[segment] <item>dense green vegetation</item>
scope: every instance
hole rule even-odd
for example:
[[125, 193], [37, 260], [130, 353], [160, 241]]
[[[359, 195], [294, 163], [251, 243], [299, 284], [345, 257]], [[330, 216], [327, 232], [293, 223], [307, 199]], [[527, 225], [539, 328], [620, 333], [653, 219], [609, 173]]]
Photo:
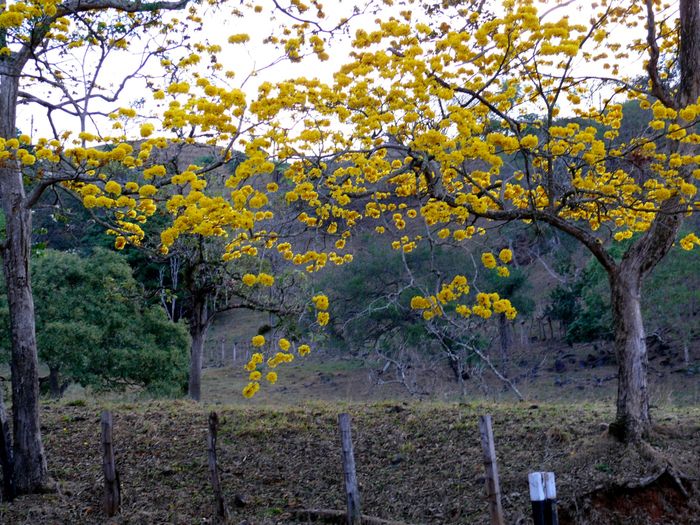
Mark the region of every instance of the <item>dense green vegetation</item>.
[[[184, 323], [171, 323], [160, 306], [148, 304], [142, 288], [132, 275], [132, 269], [121, 255], [99, 248], [88, 256], [51, 250], [42, 251], [34, 257], [32, 268], [33, 287], [37, 316], [37, 336], [40, 359], [49, 367], [51, 394], [59, 397], [69, 381], [103, 390], [131, 386], [141, 387], [157, 395], [181, 395], [187, 376], [188, 335]], [[0, 299], [3, 326], [8, 322], [6, 299], [4, 292]], [[7, 349], [7, 330], [3, 330], [2, 346]]]

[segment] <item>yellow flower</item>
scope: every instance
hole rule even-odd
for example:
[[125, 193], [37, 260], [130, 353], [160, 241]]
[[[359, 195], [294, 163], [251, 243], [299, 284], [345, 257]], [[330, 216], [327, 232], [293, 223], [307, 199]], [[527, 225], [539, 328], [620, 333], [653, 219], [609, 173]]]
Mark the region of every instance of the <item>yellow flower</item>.
[[27, 154], [23, 155], [20, 160], [23, 165], [31, 166], [32, 165], [36, 162], [36, 157], [33, 155], [27, 153]]
[[283, 338], [281, 338], [278, 343], [280, 348], [284, 351], [288, 351], [290, 347], [291, 346], [289, 341], [287, 339]]
[[257, 280], [256, 276], [252, 274], [246, 273], [242, 278], [242, 282], [246, 285], [250, 287], [251, 287], [256, 284]]
[[491, 269], [495, 268], [497, 264], [495, 257], [491, 252], [487, 252], [482, 254], [481, 260], [483, 264], [486, 268]]
[[106, 183], [105, 187], [105, 191], [112, 194], [117, 195], [121, 193], [122, 189], [120, 184], [114, 181], [110, 181]]
[[140, 129], [140, 133], [141, 137], [145, 138], [153, 134], [155, 127], [152, 123], [145, 123], [141, 125]]
[[329, 313], [327, 312], [318, 312], [317, 319], [318, 323], [320, 326], [324, 326], [328, 324], [329, 320]]
[[534, 135], [529, 134], [531, 135], [527, 135], [520, 140], [520, 144], [522, 148], [528, 149], [532, 149], [538, 146], [538, 142], [539, 144], [538, 137]]
[[700, 245], [700, 239], [694, 233], [690, 233], [680, 240], [680, 244], [683, 249], [687, 251], [693, 250], [696, 244]]
[[510, 262], [512, 259], [513, 255], [511, 250], [507, 249], [502, 249], [499, 254], [499, 258], [502, 262], [506, 264]]
[[151, 167], [144, 170], [143, 174], [145, 179], [150, 179], [156, 176], [164, 176], [166, 173], [166, 168], [162, 165], [155, 165]]
[[258, 381], [260, 380], [262, 376], [261, 372], [260, 372], [256, 370], [256, 371], [251, 372], [249, 375], [249, 379], [252, 381]]
[[251, 340], [252, 345], [255, 347], [262, 347], [265, 343], [265, 337], [261, 335], [255, 335]]
[[275, 384], [278, 378], [277, 373], [273, 371], [269, 372], [268, 372], [266, 376], [267, 381], [271, 383], [271, 384]]
[[117, 236], [119, 237], [116, 237], [114, 245], [115, 249], [120, 250], [121, 250], [125, 247], [126, 243], [126, 239], [122, 236]]
[[310, 353], [311, 349], [309, 346], [310, 345], [303, 344], [305, 345], [300, 345], [298, 348], [298, 352], [300, 356], [304, 356]]
[[422, 309], [426, 309], [431, 307], [431, 302], [424, 297], [420, 296], [415, 296], [411, 298], [410, 304], [411, 308], [415, 310]]
[[329, 305], [328, 297], [323, 294], [320, 294], [313, 297], [312, 300], [315, 306], [318, 310], [327, 310]]
[[268, 286], [268, 287], [273, 285], [275, 280], [273, 276], [265, 273], [260, 273], [257, 278], [257, 280], [260, 284], [264, 286]]
[[259, 383], [255, 382], [250, 382], [243, 390], [242, 392], [244, 397], [248, 398], [252, 398], [259, 389], [260, 387]]
[[229, 35], [228, 42], [232, 44], [241, 43], [243, 43], [249, 41], [250, 39], [249, 35], [245, 34], [235, 34], [230, 36]]

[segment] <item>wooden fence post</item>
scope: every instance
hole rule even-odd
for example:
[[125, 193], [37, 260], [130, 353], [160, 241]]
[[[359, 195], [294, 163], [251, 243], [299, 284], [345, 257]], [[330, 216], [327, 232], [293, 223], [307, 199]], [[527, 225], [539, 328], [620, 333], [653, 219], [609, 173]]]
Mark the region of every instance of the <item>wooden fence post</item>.
[[210, 412], [208, 420], [208, 462], [211, 480], [212, 485], [216, 502], [216, 513], [217, 517], [225, 522], [228, 517], [228, 511], [226, 507], [220, 482], [217, 459], [216, 447], [218, 427], [218, 415], [214, 412]]
[[347, 521], [348, 525], [361, 525], [362, 520], [361, 515], [360, 498], [356, 474], [351, 432], [350, 417], [348, 413], [341, 413], [338, 418], [339, 422], [341, 442], [343, 467], [346, 493], [347, 503]]
[[104, 487], [103, 508], [105, 513], [110, 517], [116, 515], [119, 511], [121, 501], [119, 476], [115, 466], [113, 439], [113, 424], [111, 412], [104, 410], [101, 416], [101, 424], [103, 459]]
[[504, 525], [505, 523], [501, 501], [501, 496], [499, 483], [497, 463], [490, 415], [479, 416], [479, 428], [483, 454], [483, 458], [486, 474], [485, 480], [487, 494], [489, 501], [489, 506], [491, 525]]

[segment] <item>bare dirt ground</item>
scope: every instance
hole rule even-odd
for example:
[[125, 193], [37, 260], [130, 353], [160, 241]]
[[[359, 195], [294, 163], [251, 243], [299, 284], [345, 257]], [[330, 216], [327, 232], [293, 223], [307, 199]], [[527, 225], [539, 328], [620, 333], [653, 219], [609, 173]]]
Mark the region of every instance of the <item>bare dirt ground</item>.
[[[301, 509], [342, 509], [345, 501], [336, 414], [347, 410], [352, 416], [356, 460], [364, 514], [415, 524], [461, 524], [488, 523], [477, 415], [492, 413], [507, 523], [528, 523], [529, 510], [527, 472], [547, 469], [557, 473], [561, 523], [692, 524], [700, 517], [700, 408], [685, 407], [654, 412], [658, 425], [647, 447], [624, 447], [607, 438], [605, 423], [611, 419], [610, 408], [599, 404], [582, 405], [382, 402], [378, 403], [309, 402], [277, 407], [264, 406], [202, 405], [181, 401], [107, 404], [114, 414], [116, 459], [123, 492], [122, 512], [109, 520], [101, 515], [102, 480], [98, 421], [104, 403], [76, 401], [44, 404], [42, 418], [49, 468], [59, 487], [57, 493], [17, 498], [16, 502], [0, 505], [0, 522], [10, 524], [172, 524], [213, 523], [213, 498], [207, 470], [206, 422], [209, 410], [216, 409], [222, 421], [219, 439], [219, 459], [225, 496], [231, 510], [230, 524], [306, 524], [292, 516]], [[667, 467], [672, 457], [672, 473], [682, 472], [690, 480], [679, 485], [671, 475], [660, 475]]]

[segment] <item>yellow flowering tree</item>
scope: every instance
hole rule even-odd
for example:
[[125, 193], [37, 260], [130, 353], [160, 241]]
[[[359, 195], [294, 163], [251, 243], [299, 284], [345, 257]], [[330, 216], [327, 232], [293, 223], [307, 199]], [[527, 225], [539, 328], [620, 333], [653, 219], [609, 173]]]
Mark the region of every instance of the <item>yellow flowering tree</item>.
[[[188, 390], [189, 397], [198, 401], [201, 397], [202, 362], [207, 331], [216, 318], [225, 312], [244, 309], [268, 313], [274, 324], [284, 325], [286, 321], [295, 319], [302, 315], [305, 308], [304, 294], [309, 286], [302, 272], [279, 269], [281, 257], [271, 258], [246, 257], [242, 260], [226, 261], [221, 258], [226, 253], [226, 243], [221, 239], [197, 234], [176, 240], [162, 261], [163, 268], [169, 268], [169, 283], [163, 278], [161, 284], [164, 305], [174, 321], [181, 317], [186, 318], [191, 339]], [[254, 346], [262, 346], [265, 342], [263, 336], [253, 341]], [[166, 272], [160, 272], [164, 278]]]
[[[373, 28], [370, 23], [355, 31], [350, 55], [330, 84], [304, 78], [267, 87], [256, 110], [259, 118], [278, 119], [268, 132], [287, 147], [280, 152], [301, 185], [312, 182], [327, 199], [308, 219], [324, 224], [340, 216], [347, 234], [358, 221], [378, 221], [377, 233], [392, 233], [392, 247], [406, 251], [434, 237], [464, 242], [489, 225], [514, 221], [545, 224], [571, 235], [594, 255], [609, 276], [619, 372], [617, 415], [610, 432], [625, 441], [642, 440], [650, 428], [645, 337], [640, 307], [643, 279], [672, 247], [684, 217], [698, 210], [697, 181], [700, 176], [697, 124], [700, 113], [700, 13], [696, 0], [629, 2], [606, 0], [586, 8], [585, 16], [567, 14], [565, 7], [527, 0], [492, 2], [412, 2], [414, 9], [387, 8], [379, 13]], [[630, 138], [620, 136], [623, 102], [630, 101], [652, 116], [650, 125]], [[443, 314], [438, 298], [422, 297], [415, 304], [428, 316]], [[630, 238], [631, 242], [621, 258], [614, 258], [607, 247]], [[691, 250], [699, 238], [692, 234], [678, 240], [682, 248]], [[485, 254], [481, 262], [489, 269], [498, 266], [497, 254]], [[408, 224], [414, 220], [426, 225], [429, 233], [416, 235]], [[285, 125], [296, 116], [305, 126]], [[296, 100], [290, 102], [289, 87], [294, 84]]]
[[[62, 181], [80, 181], [96, 176], [95, 170], [111, 162], [136, 161], [126, 143], [110, 149], [86, 149], [86, 143], [92, 140], [109, 141], [86, 132], [86, 125], [108, 108], [113, 109], [129, 79], [148, 78], [144, 66], [183, 43], [184, 34], [178, 31], [158, 33], [160, 27], [175, 29], [175, 22], [164, 22], [164, 12], [185, 9], [187, 1], [141, 3], [124, 0], [94, 0], [86, 1], [29, 0], [3, 4], [0, 8], [0, 190], [6, 233], [0, 245], [10, 308], [12, 352], [12, 394], [13, 406], [12, 473], [5, 472], [15, 494], [32, 492], [48, 484], [47, 470], [39, 428], [37, 358], [29, 263], [31, 235], [31, 210], [48, 188]], [[123, 195], [119, 183], [108, 184], [96, 178], [100, 185], [86, 189], [86, 196], [101, 204], [136, 209], [135, 218], [149, 213], [148, 201]], [[153, 37], [131, 69], [124, 70], [122, 78], [103, 81], [102, 76], [113, 51], [126, 49], [151, 29]], [[17, 107], [26, 104], [41, 108], [54, 136], [35, 140], [28, 133], [17, 137]], [[60, 124], [67, 114], [79, 123], [72, 137]], [[77, 51], [91, 49], [89, 68], [72, 58]], [[115, 122], [134, 116], [133, 108], [114, 109]], [[126, 236], [139, 236], [135, 221], [123, 225]]]
[[[272, 250], [313, 271], [329, 261], [344, 263], [343, 257], [305, 249], [297, 251], [281, 242], [269, 226], [274, 213], [265, 207], [279, 186], [275, 183], [255, 185], [250, 181], [273, 172], [274, 162], [270, 160], [271, 139], [253, 133], [260, 122], [251, 119], [246, 93], [233, 83], [234, 71], [227, 71], [219, 60], [222, 45], [192, 38], [201, 29], [203, 13], [209, 9], [236, 18], [242, 11], [223, 2], [100, 0], [26, 0], [0, 5], [0, 191], [5, 229], [0, 244], [10, 312], [12, 363], [13, 436], [4, 435], [0, 454], [12, 449], [1, 462], [12, 470], [3, 476], [13, 484], [8, 497], [45, 488], [49, 482], [40, 432], [36, 338], [29, 268], [32, 209], [50, 192], [59, 203], [65, 190], [72, 194], [106, 226], [116, 249], [144, 243], [144, 223], [160, 209], [167, 209], [169, 221], [160, 236], [159, 250], [164, 256], [182, 236], [225, 238], [225, 262], [262, 255], [262, 250]], [[169, 162], [173, 150], [201, 140], [213, 148], [211, 158], [205, 165], [189, 164], [172, 172]], [[207, 189], [207, 174], [226, 164], [237, 164], [235, 173], [216, 189]], [[35, 129], [17, 136], [19, 106], [34, 124], [43, 123], [42, 136], [34, 137]], [[288, 57], [295, 60], [306, 52], [298, 49], [293, 36], [302, 30], [298, 28], [279, 41]], [[246, 35], [232, 35], [227, 42], [236, 47], [247, 40]], [[233, 147], [244, 151], [245, 159], [238, 163]], [[293, 5], [280, 13], [291, 16], [298, 9]], [[302, 200], [312, 193], [296, 193]], [[306, 216], [298, 224], [312, 222]]]

